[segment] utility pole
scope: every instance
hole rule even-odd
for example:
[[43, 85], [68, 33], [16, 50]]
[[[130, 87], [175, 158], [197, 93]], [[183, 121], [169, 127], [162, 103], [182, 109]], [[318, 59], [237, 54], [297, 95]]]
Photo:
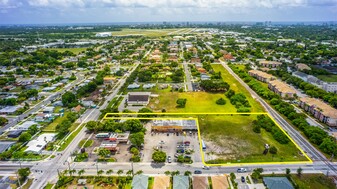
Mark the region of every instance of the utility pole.
[[18, 180], [19, 188], [22, 188], [19, 176], [18, 177], [18, 172], [16, 172], [16, 175]]

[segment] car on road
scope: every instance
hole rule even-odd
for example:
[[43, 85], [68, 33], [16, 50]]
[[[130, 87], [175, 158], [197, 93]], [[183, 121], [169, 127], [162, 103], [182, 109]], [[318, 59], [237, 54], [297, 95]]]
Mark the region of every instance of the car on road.
[[203, 166], [202, 168], [206, 170], [209, 170], [211, 168], [208, 166]]
[[171, 164], [172, 160], [171, 155], [170, 157], [169, 155], [167, 159], [169, 164], [170, 162]]
[[243, 176], [241, 176], [241, 180], [244, 184], [245, 180], [245, 177]]
[[238, 173], [242, 173], [247, 172], [247, 169], [245, 168], [238, 168], [237, 171]]
[[195, 169], [194, 174], [202, 174], [202, 171], [200, 170], [196, 170]]

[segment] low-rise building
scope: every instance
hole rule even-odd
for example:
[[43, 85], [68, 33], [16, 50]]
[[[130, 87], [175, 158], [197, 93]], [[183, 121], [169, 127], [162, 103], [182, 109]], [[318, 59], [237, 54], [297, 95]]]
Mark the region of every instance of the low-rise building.
[[308, 65], [301, 63], [300, 63], [296, 64], [296, 66], [297, 70], [301, 71], [306, 70], [311, 70], [311, 69]]
[[136, 175], [133, 177], [132, 184], [132, 189], [147, 189], [148, 187], [148, 183], [149, 177], [145, 175]]
[[278, 94], [283, 98], [294, 98], [296, 93], [296, 91], [287, 84], [281, 81], [277, 80], [273, 80], [268, 83], [268, 85], [269, 89]]
[[189, 186], [189, 177], [187, 176], [180, 175], [176, 175], [174, 176], [173, 177], [173, 189], [187, 189], [191, 188]]
[[268, 189], [294, 189], [294, 188], [290, 182], [286, 177], [264, 177], [263, 180], [263, 182]]
[[337, 93], [337, 82], [324, 82], [322, 85], [322, 89], [328, 92], [330, 92]]
[[129, 92], [127, 96], [127, 104], [130, 105], [147, 105], [149, 103], [150, 99], [151, 92]]
[[0, 141], [0, 153], [1, 153], [7, 150], [13, 145], [16, 143], [12, 141]]
[[115, 84], [113, 83], [117, 80], [116, 79], [115, 77], [105, 77], [103, 78], [104, 84], [105, 85], [110, 85]]
[[300, 107], [304, 109], [306, 111], [312, 114], [312, 115], [323, 123], [327, 124], [328, 126], [335, 127], [337, 126], [337, 109], [334, 108], [320, 100], [314, 98], [304, 97], [300, 99]]
[[281, 62], [273, 61], [261, 61], [259, 62], [261, 66], [271, 68], [276, 68], [282, 65], [282, 63]]
[[25, 122], [19, 125], [16, 125], [15, 129], [18, 130], [26, 131], [27, 130], [32, 126], [34, 125], [38, 125], [38, 123], [34, 121], [25, 121]]
[[25, 152], [37, 154], [40, 154], [44, 148], [45, 148], [48, 143], [54, 141], [56, 136], [56, 134], [54, 133], [45, 133], [43, 134], [42, 134], [33, 140], [32, 140], [27, 144], [28, 148], [25, 151]]
[[193, 176], [193, 182], [192, 180], [193, 189], [207, 189], [211, 188], [209, 186], [208, 177], [204, 176]]
[[193, 131], [197, 131], [197, 125], [195, 120], [189, 119], [182, 120], [184, 119], [180, 120], [153, 120], [151, 123], [151, 130], [154, 132], [174, 132]]
[[253, 77], [263, 82], [269, 83], [267, 82], [271, 81], [275, 79], [275, 77], [262, 71], [256, 70], [250, 70], [249, 72], [248, 70], [248, 74]]
[[7, 106], [1, 109], [0, 110], [0, 114], [10, 115], [15, 114], [16, 111], [22, 107], [23, 106]]

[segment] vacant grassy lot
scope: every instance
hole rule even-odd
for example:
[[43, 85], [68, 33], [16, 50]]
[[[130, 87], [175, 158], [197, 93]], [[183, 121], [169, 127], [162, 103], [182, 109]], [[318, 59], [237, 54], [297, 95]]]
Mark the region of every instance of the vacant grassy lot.
[[[164, 109], [168, 112], [177, 112], [192, 113], [215, 112], [237, 112], [234, 106], [230, 104], [229, 100], [226, 98], [224, 94], [218, 93], [216, 94], [204, 92], [181, 92], [183, 93], [175, 92], [159, 92], [159, 97], [151, 99], [150, 103], [148, 106], [155, 111], [160, 111]], [[178, 98], [186, 98], [187, 102], [185, 108], [177, 108], [176, 102]], [[224, 105], [217, 105], [216, 102], [217, 99], [222, 98], [226, 99], [227, 103]]]
[[44, 126], [43, 131], [55, 131], [57, 125], [61, 123], [62, 121], [66, 119], [66, 115], [67, 116], [69, 112], [65, 112], [63, 116], [61, 117], [56, 118], [55, 120], [45, 127]]
[[324, 81], [329, 82], [337, 82], [337, 75], [319, 75], [316, 77]]
[[122, 29], [122, 31], [113, 31], [112, 34], [114, 36], [119, 36], [136, 35], [141, 35], [151, 37], [157, 37], [169, 35], [172, 33], [173, 35], [175, 31], [180, 30], [178, 29], [162, 29], [158, 30], [154, 29]]
[[81, 52], [86, 50], [86, 48], [52, 48], [49, 50], [56, 50], [60, 52], [70, 51], [74, 53], [74, 54], [78, 54], [81, 53]]
[[[215, 163], [223, 163], [230, 162], [234, 163], [269, 162], [303, 161], [307, 160], [300, 152], [293, 143], [281, 144], [274, 140], [271, 134], [262, 129], [260, 134], [253, 132], [252, 121], [256, 119], [256, 115], [245, 116], [239, 115], [228, 115], [214, 116], [208, 115], [208, 116], [199, 116], [199, 126], [201, 134], [201, 138], [205, 141], [207, 148], [206, 155], [207, 159], [205, 161], [212, 159], [213, 160], [220, 160]], [[276, 147], [278, 151], [276, 155], [269, 154], [263, 155], [265, 143]]]
[[237, 93], [243, 93], [247, 98], [247, 99], [252, 107], [251, 108], [251, 112], [264, 112], [264, 110], [260, 103], [253, 99], [250, 94], [234, 77], [220, 64], [212, 64], [213, 69], [215, 72], [219, 72], [220, 70], [223, 80], [226, 82], [230, 85], [230, 89], [234, 90]]

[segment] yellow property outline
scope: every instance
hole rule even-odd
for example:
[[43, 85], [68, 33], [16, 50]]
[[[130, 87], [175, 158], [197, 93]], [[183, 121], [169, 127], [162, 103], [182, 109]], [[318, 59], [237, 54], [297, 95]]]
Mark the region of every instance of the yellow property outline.
[[[130, 119], [151, 120], [166, 119], [175, 120], [179, 120], [183, 119], [188, 120], [195, 120], [197, 125], [199, 145], [200, 151], [202, 158], [202, 162], [204, 165], [211, 166], [243, 166], [267, 164], [269, 165], [292, 164], [312, 164], [313, 162], [312, 160], [304, 151], [288, 134], [275, 120], [274, 118], [267, 113], [262, 112], [260, 113], [236, 113], [238, 112], [232, 113], [164, 113], [160, 112], [158, 113], [106, 113], [102, 120], [117, 119]], [[309, 161], [298, 161], [276, 162], [263, 162], [241, 163], [231, 163], [231, 162], [219, 164], [208, 164], [205, 162], [204, 153], [202, 149], [202, 144], [201, 133], [200, 131], [198, 118], [192, 117], [179, 117], [181, 118], [173, 117], [109, 117], [112, 116], [121, 116], [123, 115], [220, 115], [267, 115], [277, 126], [290, 140], [297, 148], [308, 160]]]

